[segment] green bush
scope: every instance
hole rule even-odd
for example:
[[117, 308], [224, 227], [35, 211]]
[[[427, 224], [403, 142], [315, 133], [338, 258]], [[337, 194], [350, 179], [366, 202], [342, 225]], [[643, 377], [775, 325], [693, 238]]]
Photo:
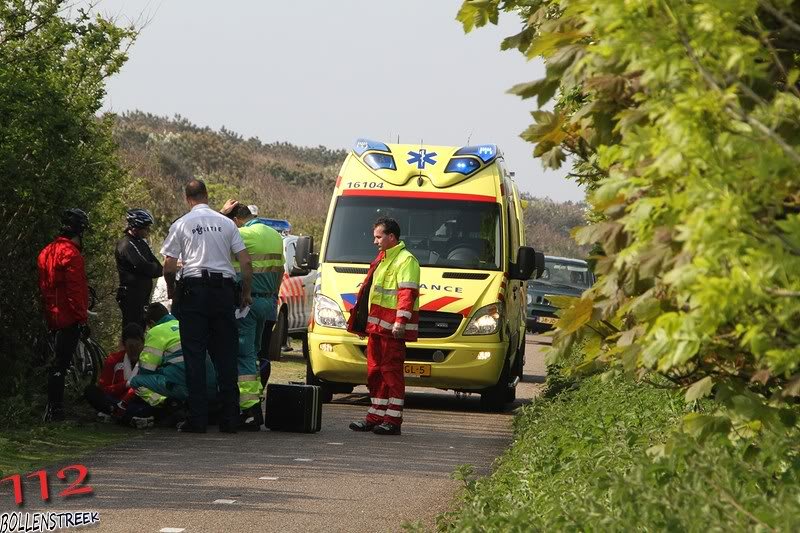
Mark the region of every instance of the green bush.
[[500, 47], [518, 50], [528, 58], [541, 57], [545, 64], [545, 77], [511, 87], [510, 92], [525, 98], [537, 97], [538, 110], [532, 112], [534, 123], [520, 135], [535, 145], [534, 154], [548, 168], [572, 167], [571, 177], [588, 186], [591, 224], [574, 232], [578, 243], [596, 247], [597, 284], [565, 308], [553, 344], [567, 352], [572, 342], [586, 341], [586, 358], [615, 363], [632, 373], [659, 373], [685, 389], [687, 402], [713, 394], [718, 419], [693, 417], [688, 425], [705, 433], [704, 420], [735, 438], [743, 432], [796, 430], [794, 419], [781, 410], [800, 394], [800, 200], [797, 173], [800, 157], [800, 3], [790, 0], [656, 0], [465, 0], [457, 16], [466, 30], [498, 21], [501, 11], [510, 11], [521, 18], [520, 32], [505, 39]]
[[[683, 397], [669, 390], [636, 385], [625, 378], [597, 375], [573, 382], [555, 397], [538, 399], [518, 412], [514, 422], [515, 437], [513, 446], [499, 459], [494, 473], [487, 478], [471, 479], [469, 468], [463, 468], [455, 475], [466, 480], [458, 510], [439, 516], [439, 529], [457, 531], [549, 531], [560, 530], [645, 531], [662, 530], [685, 531], [740, 531], [754, 528], [792, 530], [800, 528], [800, 463], [797, 436], [764, 436], [757, 446], [745, 440], [734, 443], [718, 434], [702, 446], [686, 434], [671, 434], [672, 428], [684, 413]], [[658, 456], [659, 444], [666, 441], [671, 448], [668, 456]], [[554, 382], [563, 386], [563, 378]]]
[[43, 390], [41, 374], [35, 366], [43, 364], [34, 358], [35, 339], [41, 336], [44, 328], [39, 310], [36, 262], [38, 251], [58, 234], [60, 213], [67, 207], [80, 207], [89, 213], [94, 230], [87, 237], [84, 247], [90, 281], [105, 296], [115, 272], [109, 266], [108, 251], [119, 234], [113, 223], [122, 209], [117, 194], [118, 184], [124, 180], [125, 174], [117, 159], [116, 148], [111, 135], [111, 120], [96, 117], [105, 95], [104, 80], [118, 70], [127, 57], [125, 51], [136, 33], [130, 28], [119, 28], [109, 21], [59, 0], [11, 1], [0, 3], [0, 157], [0, 215], [4, 222], [0, 235], [0, 254], [8, 272], [0, 278], [0, 364], [7, 379], [0, 391], [0, 398], [17, 396], [21, 403], [29, 403], [36, 393]]

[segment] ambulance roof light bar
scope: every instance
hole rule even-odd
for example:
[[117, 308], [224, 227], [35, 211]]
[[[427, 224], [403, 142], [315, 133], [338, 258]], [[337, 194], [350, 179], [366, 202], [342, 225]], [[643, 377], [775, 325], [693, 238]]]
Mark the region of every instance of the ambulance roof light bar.
[[385, 152], [391, 152], [388, 146], [384, 143], [367, 139], [357, 139], [353, 150], [357, 156], [361, 156], [363, 154], [367, 151], [373, 150]]
[[494, 159], [499, 155], [499, 151], [496, 145], [491, 144], [467, 146], [461, 148], [455, 152], [454, 156], [464, 156], [468, 155], [475, 156], [481, 159], [485, 165]]

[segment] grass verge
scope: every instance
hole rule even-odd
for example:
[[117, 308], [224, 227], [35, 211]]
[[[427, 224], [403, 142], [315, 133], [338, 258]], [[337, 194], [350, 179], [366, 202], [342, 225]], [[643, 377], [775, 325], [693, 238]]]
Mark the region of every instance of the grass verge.
[[24, 428], [5, 430], [0, 438], [0, 478], [15, 473], [24, 474], [44, 467], [48, 465], [83, 456], [91, 451], [129, 439], [137, 435], [132, 429], [110, 424], [85, 423], [68, 421], [61, 423], [35, 426]]
[[541, 398], [522, 408], [515, 418], [515, 441], [498, 461], [492, 476], [474, 480], [470, 466], [463, 467], [454, 475], [465, 482], [456, 510], [440, 515], [437, 522], [441, 531], [552, 531], [556, 530], [607, 531], [703, 531], [800, 530], [800, 450], [797, 435], [767, 435], [757, 443], [743, 440], [735, 444], [722, 437], [701, 444], [685, 435], [676, 436], [671, 454], [659, 460], [649, 456], [646, 450], [666, 440], [684, 410], [683, 399], [661, 389], [635, 384], [621, 377], [604, 380], [597, 375], [564, 387], [564, 382], [554, 383], [555, 396]]
[[284, 352], [280, 361], [271, 361], [271, 371], [269, 383], [286, 383], [290, 381], [300, 381], [305, 382], [306, 368], [306, 362], [301, 353], [296, 350], [292, 352]]
[[[133, 429], [113, 424], [94, 423], [94, 412], [80, 397], [68, 391], [67, 405], [71, 420], [62, 423], [44, 424], [39, 421], [45, 400], [38, 396], [31, 398], [13, 397], [0, 402], [0, 428], [0, 478], [16, 473], [24, 474], [51, 464], [83, 456], [94, 450], [121, 442], [140, 435]], [[295, 351], [282, 354], [282, 361], [273, 361], [270, 383], [285, 383], [291, 381], [304, 381], [306, 369], [305, 360], [301, 354], [299, 341], [295, 341]]]

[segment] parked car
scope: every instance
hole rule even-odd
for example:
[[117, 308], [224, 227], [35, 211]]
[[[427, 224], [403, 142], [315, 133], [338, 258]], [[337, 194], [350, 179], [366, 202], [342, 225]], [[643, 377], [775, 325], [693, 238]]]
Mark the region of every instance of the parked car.
[[270, 359], [275, 360], [280, 359], [281, 349], [287, 342], [289, 338], [301, 339], [305, 344], [307, 340], [308, 325], [311, 317], [314, 286], [319, 273], [317, 270], [310, 270], [299, 267], [295, 261], [296, 244], [299, 237], [295, 235], [285, 235], [283, 240], [284, 250], [284, 276], [279, 294], [278, 305], [278, 317], [268, 346], [262, 345], [262, 350], [266, 349]]
[[552, 329], [557, 320], [556, 312], [557, 308], [550, 303], [549, 296], [572, 296], [579, 297], [586, 289], [591, 287], [595, 279], [586, 261], [578, 259], [549, 256], [545, 256], [545, 267], [540, 278], [529, 280], [527, 292], [527, 318], [526, 322], [528, 331], [536, 333], [544, 332]]

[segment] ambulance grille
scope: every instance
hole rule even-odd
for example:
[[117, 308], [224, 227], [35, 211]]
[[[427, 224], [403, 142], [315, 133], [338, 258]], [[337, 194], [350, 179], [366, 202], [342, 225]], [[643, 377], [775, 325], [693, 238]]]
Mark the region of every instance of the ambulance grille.
[[[451, 353], [450, 351], [445, 351], [433, 348], [407, 348], [405, 362], [440, 362], [447, 359]], [[441, 358], [443, 354], [444, 359], [436, 360], [435, 354], [440, 351], [444, 352], [438, 356]], [[361, 345], [360, 348], [365, 358], [366, 356], [366, 346]]]
[[334, 268], [335, 272], [339, 273], [354, 274], [368, 274], [368, 268], [350, 267], [335, 266]]
[[455, 334], [464, 317], [460, 314], [454, 313], [427, 311], [419, 311], [419, 338], [442, 338], [449, 337]]
[[489, 273], [454, 272], [444, 272], [442, 276], [444, 278], [461, 279], [480, 280], [484, 280], [489, 277]]

